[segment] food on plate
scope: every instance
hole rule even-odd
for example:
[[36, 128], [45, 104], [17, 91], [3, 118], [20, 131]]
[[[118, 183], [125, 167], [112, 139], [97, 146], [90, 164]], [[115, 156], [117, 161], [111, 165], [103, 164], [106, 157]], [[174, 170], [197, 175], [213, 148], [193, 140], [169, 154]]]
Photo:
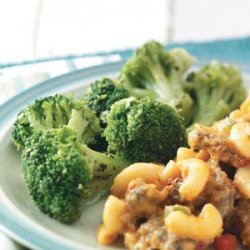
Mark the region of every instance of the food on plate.
[[236, 224], [237, 228], [240, 233], [240, 236], [242, 240], [243, 245], [250, 246], [250, 212], [249, 214], [250, 208], [250, 199], [240, 199], [236, 207], [235, 214], [236, 212], [235, 218], [236, 216]]
[[216, 123], [211, 127], [203, 126], [205, 125], [196, 124], [193, 131], [189, 133], [189, 143], [190, 147], [199, 149], [203, 149], [209, 152], [212, 157], [216, 160], [229, 164], [237, 168], [249, 166], [250, 162], [250, 156], [249, 149], [250, 141], [249, 137], [250, 131], [249, 122], [246, 117], [249, 115], [250, 105], [250, 94], [247, 99], [244, 101], [239, 110], [234, 111], [226, 118]]
[[250, 199], [250, 167], [243, 167], [245, 168], [240, 168], [236, 170], [236, 172], [234, 176], [234, 184], [237, 190], [241, 196], [247, 199]]
[[99, 120], [96, 116], [95, 112], [83, 104], [83, 102], [79, 100], [76, 100], [69, 96], [62, 95], [56, 94], [58, 95], [50, 96], [35, 100], [35, 102], [26, 106], [19, 114], [13, 126], [12, 133], [12, 137], [18, 149], [23, 147], [28, 139], [32, 134], [35, 129], [45, 129], [58, 128], [63, 125], [67, 125], [75, 130], [80, 139], [86, 144], [90, 144], [94, 143], [97, 135], [101, 133], [101, 129], [99, 124]]
[[230, 234], [223, 234], [225, 235], [220, 235], [222, 236], [216, 238], [215, 242], [215, 246], [216, 250], [233, 250], [237, 249], [238, 245], [237, 247], [237, 240], [235, 236]]
[[[95, 81], [94, 83], [90, 84], [90, 86], [86, 93], [84, 94], [82, 98], [87, 105], [88, 106], [93, 110], [95, 111], [98, 116], [98, 117], [102, 118], [102, 115], [105, 115], [110, 109], [112, 105], [113, 104], [118, 101], [125, 98], [129, 97], [128, 91], [125, 89], [123, 85], [116, 80], [117, 81], [107, 78], [103, 78], [103, 79]], [[105, 123], [105, 117], [101, 120]]]
[[131, 167], [125, 168], [122, 172], [118, 174], [114, 180], [113, 184], [111, 188], [111, 193], [116, 196], [122, 199], [125, 195], [126, 190], [129, 183], [129, 182], [138, 177], [143, 178], [143, 180], [147, 183], [153, 183], [158, 180], [158, 177], [160, 174], [164, 169], [164, 165], [160, 164], [148, 163], [135, 163], [131, 165], [129, 166]]
[[[92, 138], [91, 143], [95, 139], [91, 122], [98, 119], [92, 109], [88, 115], [89, 108], [80, 102], [75, 102], [67, 97], [57, 95], [41, 99], [30, 105], [24, 111], [25, 117], [20, 120], [20, 114], [15, 122], [12, 135], [21, 134], [25, 128], [23, 120], [28, 124], [30, 134], [24, 138], [24, 145], [22, 149], [22, 167], [24, 178], [30, 193], [36, 204], [42, 211], [61, 222], [68, 223], [75, 221], [80, 215], [82, 199], [87, 198], [96, 199], [105, 193], [112, 182], [112, 178], [121, 170], [133, 162], [133, 158], [128, 155], [122, 154], [120, 148], [116, 155], [98, 152], [91, 149], [85, 144], [86, 138]], [[123, 143], [123, 136], [129, 136], [134, 139], [134, 151], [137, 147], [138, 157], [145, 159], [155, 152], [154, 158], [158, 154], [156, 159], [160, 161], [164, 153], [162, 149], [170, 149], [173, 157], [177, 146], [186, 145], [186, 136], [182, 118], [174, 109], [166, 104], [147, 99], [137, 100], [133, 97], [115, 103], [107, 120], [107, 129], [104, 134], [109, 142], [111, 137], [117, 128], [117, 139]], [[126, 118], [126, 112], [130, 113], [128, 121], [116, 118], [112, 113], [113, 109], [125, 113], [124, 118]], [[81, 104], [77, 110], [69, 106], [69, 99], [74, 104]], [[122, 124], [126, 126], [130, 122], [129, 131], [119, 130]], [[155, 148], [152, 153], [144, 142]], [[61, 118], [66, 111], [68, 112], [66, 118]], [[97, 128], [98, 133], [101, 126], [95, 126]], [[165, 140], [160, 140], [160, 135]], [[145, 122], [151, 127], [145, 126]], [[173, 139], [171, 133], [175, 133]]]
[[126, 62], [121, 71], [119, 79], [128, 90], [131, 95], [141, 98], [147, 96], [153, 99], [162, 101], [174, 106], [184, 118], [186, 126], [191, 130], [193, 123], [200, 123], [206, 125], [210, 125], [214, 122], [223, 118], [229, 114], [234, 109], [238, 107], [245, 97], [245, 91], [240, 71], [234, 66], [214, 61], [204, 66], [200, 69], [187, 74], [195, 60], [188, 52], [180, 48], [176, 48], [169, 51], [165, 51], [163, 46], [154, 41], [147, 43], [137, 50], [135, 54]]
[[[126, 168], [119, 174], [115, 177], [111, 192], [112, 199], [117, 199], [124, 203], [123, 209], [119, 215], [119, 219], [124, 226], [118, 230], [113, 230], [109, 225], [109, 220], [104, 220], [98, 231], [98, 239], [101, 244], [110, 244], [115, 240], [118, 235], [124, 235], [125, 245], [130, 249], [178, 249], [194, 249], [200, 245], [204, 248], [213, 243], [216, 237], [220, 236], [223, 230], [232, 219], [234, 211], [234, 202], [236, 198], [236, 192], [233, 183], [221, 169], [217, 162], [212, 161], [203, 151], [200, 155], [192, 149], [182, 148], [177, 155], [177, 161], [172, 161], [164, 169], [162, 165], [142, 163], [136, 163]], [[103, 213], [112, 217], [113, 213], [108, 213], [109, 206], [105, 205]], [[149, 178], [144, 169], [150, 167], [153, 174]], [[135, 167], [138, 164], [143, 167], [137, 169], [135, 173]], [[171, 168], [167, 175], [165, 169]], [[109, 235], [109, 239], [107, 240], [105, 235]], [[176, 170], [172, 171], [175, 166]], [[129, 174], [133, 171], [133, 175]]]
[[194, 57], [189, 54], [186, 50], [179, 48], [173, 49], [169, 51], [165, 51], [163, 46], [157, 42], [153, 41], [150, 41], [137, 50], [131, 58], [130, 57], [123, 67], [120, 74], [120, 80], [131, 95], [140, 98], [145, 97], [166, 102], [172, 105], [178, 109], [188, 125], [191, 118], [193, 107], [193, 101], [189, 94], [185, 91], [184, 80], [184, 75], [190, 67], [195, 61]]
[[222, 233], [223, 229], [222, 230], [223, 223], [221, 215], [214, 205], [207, 203], [202, 209], [198, 215], [191, 214], [191, 212], [188, 212], [188, 208], [183, 207], [180, 209], [170, 211], [171, 207], [166, 206], [167, 213], [165, 213], [165, 225], [170, 235], [171, 234], [176, 234], [177, 236], [184, 237], [196, 241], [200, 241], [204, 242], [213, 240], [216, 237]]
[[[190, 73], [187, 77], [187, 87], [191, 96], [194, 100], [195, 110], [194, 115], [192, 118], [191, 124], [198, 123], [210, 126], [215, 122], [225, 117], [231, 111], [237, 108], [244, 101], [245, 97], [245, 89], [242, 84], [243, 80], [240, 72], [237, 68], [231, 65], [223, 64], [215, 61], [204, 66], [199, 70], [195, 72]], [[191, 130], [192, 126], [188, 129]]]
[[[250, 133], [248, 115], [250, 94], [239, 109], [230, 113], [229, 117], [217, 122], [211, 127], [197, 124], [189, 135], [189, 148], [179, 148], [175, 160], [170, 160], [164, 168], [163, 165], [144, 163], [135, 163], [124, 169], [115, 178], [110, 190], [111, 194], [108, 198], [103, 211], [103, 222], [97, 230], [97, 239], [100, 244], [111, 245], [119, 236], [123, 236], [125, 246], [130, 250], [145, 249], [207, 249], [211, 246], [215, 246], [217, 250], [230, 249], [237, 250], [237, 241], [235, 236], [240, 237], [242, 244], [248, 247], [250, 246], [250, 168], [246, 161], [250, 150], [248, 144]], [[118, 215], [111, 213], [108, 209], [116, 210], [115, 200], [123, 205]], [[119, 220], [120, 228], [112, 228], [112, 222], [116, 215]], [[147, 168], [151, 168], [152, 176], [147, 173]]]
[[[245, 97], [242, 78], [238, 69], [228, 64], [212, 62], [197, 70], [189, 69], [196, 59], [185, 50], [178, 48], [165, 51], [162, 45], [154, 41], [150, 41], [137, 50], [133, 56], [125, 63], [116, 79], [102, 78], [92, 83], [86, 93], [79, 99], [59, 94], [36, 100], [21, 111], [13, 125], [12, 136], [17, 149], [21, 149], [22, 172], [31, 197], [42, 212], [63, 223], [72, 223], [81, 216], [83, 206], [88, 202], [97, 200], [110, 190], [111, 194], [108, 198], [103, 211], [103, 223], [98, 230], [98, 241], [102, 244], [108, 245], [113, 243], [119, 235], [123, 235], [126, 246], [130, 249], [204, 249], [213, 244], [220, 250], [229, 244], [235, 244], [235, 238], [229, 234], [233, 227], [241, 237], [243, 244], [250, 246], [249, 223], [249, 198], [250, 155], [249, 151], [250, 97], [236, 110]], [[187, 138], [187, 131], [193, 130]]]
[[138, 99], [131, 97], [119, 101], [112, 105], [111, 109], [107, 117], [107, 125], [103, 133], [108, 143], [108, 152], [117, 154], [118, 155], [133, 162], [138, 161], [143, 161], [148, 162], [153, 161], [165, 163], [176, 155], [176, 150], [181, 146], [185, 146], [187, 143], [185, 126], [184, 125], [183, 118], [178, 114], [174, 108], [166, 104], [146, 98]]
[[[103, 78], [92, 83], [91, 83], [88, 89], [81, 98], [88, 107], [95, 111], [100, 120], [100, 126], [105, 129], [106, 126], [106, 117], [112, 105], [116, 102], [122, 99], [129, 97], [128, 91], [124, 87], [119, 81], [107, 78]], [[108, 144], [105, 138], [100, 134], [96, 139], [96, 143], [92, 144], [92, 148], [99, 151], [106, 151]]]
[[26, 143], [25, 147], [22, 153], [22, 172], [31, 196], [36, 204], [43, 212], [60, 221], [66, 223], [70, 223], [75, 221], [81, 216], [81, 204], [84, 199], [94, 199], [107, 191], [112, 181], [113, 177], [125, 167], [129, 165], [129, 161], [113, 156], [91, 150], [89, 147], [81, 143], [74, 130], [65, 126], [57, 129], [39, 130], [34, 131], [32, 135]]

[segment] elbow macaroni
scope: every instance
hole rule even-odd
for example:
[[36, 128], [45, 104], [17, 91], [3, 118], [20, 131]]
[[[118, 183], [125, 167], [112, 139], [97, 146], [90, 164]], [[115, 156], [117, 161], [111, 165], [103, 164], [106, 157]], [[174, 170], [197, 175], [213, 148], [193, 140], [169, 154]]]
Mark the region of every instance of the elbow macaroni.
[[205, 241], [206, 240], [212, 240], [221, 234], [223, 229], [223, 221], [221, 216], [218, 210], [211, 204], [206, 204], [203, 208], [201, 212], [198, 217], [192, 215], [188, 215], [180, 211], [175, 211], [168, 215], [165, 219], [165, 225], [170, 233], [173, 233], [185, 237], [195, 240]]
[[125, 225], [122, 219], [122, 215], [124, 214], [126, 209], [124, 201], [119, 199], [112, 195], [110, 195], [107, 200], [104, 207], [103, 216], [103, 224], [98, 228], [97, 233], [97, 239], [100, 244], [104, 245], [108, 245], [112, 243], [117, 237], [118, 235], [122, 233], [125, 228]]
[[177, 151], [177, 155], [176, 159], [178, 163], [180, 161], [183, 160], [192, 158], [196, 158], [194, 157], [196, 156], [194, 150], [182, 147], [178, 149]]
[[[207, 180], [207, 169], [208, 169], [204, 162], [208, 161], [210, 156], [207, 152], [203, 150], [198, 150], [200, 151], [196, 152], [192, 149], [184, 148], [182, 147], [178, 149], [176, 158], [177, 162], [170, 160], [162, 172], [160, 176], [160, 180], [162, 184], [166, 185], [170, 179], [174, 179], [182, 176], [182, 177], [191, 179], [191, 175], [194, 180], [187, 186], [195, 185], [196, 178], [199, 179], [199, 177], [203, 179], [205, 184]], [[192, 165], [196, 165], [195, 169], [190, 171], [190, 172], [187, 176], [187, 164], [186, 160], [187, 160], [189, 159], [188, 163]], [[196, 173], [197, 177], [194, 177], [194, 173]], [[185, 167], [182, 167], [184, 163]], [[205, 168], [204, 170], [204, 165], [206, 166]], [[186, 180], [187, 184], [188, 180]], [[200, 165], [200, 167], [197, 166]], [[198, 179], [197, 182], [199, 182]], [[184, 186], [185, 187], [186, 183]]]
[[184, 180], [180, 187], [179, 191], [182, 198], [187, 199], [185, 200], [191, 201], [195, 199], [203, 190], [208, 180], [210, 173], [210, 172], [208, 164], [203, 161], [199, 159], [188, 159], [180, 162], [179, 164]]
[[119, 174], [115, 177], [114, 182], [111, 188], [111, 193], [116, 196], [119, 197], [124, 197], [127, 188], [130, 181], [137, 178], [142, 178], [148, 183], [155, 183], [159, 181], [159, 179], [160, 175], [164, 168], [163, 165], [156, 164], [150, 163], [135, 163], [126, 168]]
[[[183, 176], [183, 182], [181, 185], [179, 190], [181, 197], [189, 201], [193, 200], [203, 191], [206, 184], [208, 180], [210, 174], [210, 170], [208, 164], [202, 160], [197, 158], [190, 158], [196, 154], [194, 151], [184, 148], [178, 149], [177, 162], [170, 161], [160, 175], [160, 180], [162, 184], [166, 185], [170, 179], [174, 179]], [[207, 159], [207, 155], [203, 158]]]
[[231, 112], [229, 116], [232, 120], [239, 122], [244, 121], [250, 121], [250, 90], [248, 93], [248, 96], [245, 101], [241, 104], [240, 109], [238, 109], [234, 111]]
[[98, 227], [97, 232], [97, 240], [99, 244], [104, 245], [109, 245], [113, 243], [117, 237], [118, 235], [115, 233], [109, 231], [104, 224], [102, 224]]
[[230, 132], [230, 138], [233, 142], [235, 146], [240, 153], [246, 157], [250, 157], [250, 124], [245, 122], [240, 122], [242, 123], [236, 123], [236, 124], [232, 126], [232, 128]]
[[176, 162], [175, 162], [171, 160], [169, 162], [161, 173], [160, 176], [160, 180], [162, 184], [166, 185], [170, 179], [174, 179], [181, 176], [181, 171], [179, 167]]
[[241, 168], [237, 169], [236, 173], [234, 177], [234, 183], [236, 188], [241, 195], [245, 198], [250, 199], [250, 167], [244, 167], [246, 168]]
[[122, 232], [124, 228], [124, 224], [121, 218], [125, 211], [125, 205], [124, 201], [119, 199], [112, 195], [110, 195], [107, 200], [105, 204], [103, 215], [103, 220], [104, 224], [109, 231], [112, 232], [116, 233], [120, 233]]
[[210, 174], [209, 167], [206, 162], [205, 162], [200, 159], [194, 158], [188, 159], [197, 153], [188, 149], [183, 148], [177, 152], [179, 152], [179, 162], [170, 161], [165, 168], [161, 165], [154, 164], [150, 163], [136, 163], [126, 168], [118, 175], [117, 175], [111, 188], [111, 193], [116, 196], [121, 198], [124, 197], [126, 190], [128, 186], [129, 182], [137, 178], [142, 178], [148, 183], [155, 183], [159, 182], [165, 186], [171, 178], [176, 178], [182, 176], [184, 180], [179, 190], [181, 197], [189, 201], [194, 200], [203, 190], [206, 184]]
[[208, 161], [209, 159], [209, 155], [206, 151], [202, 150], [199, 150], [197, 153], [194, 149], [190, 149], [182, 147], [180, 148], [179, 148], [177, 152], [177, 156], [176, 158], [177, 162], [181, 161], [182, 160], [193, 158], [197, 158], [202, 160], [204, 161]]

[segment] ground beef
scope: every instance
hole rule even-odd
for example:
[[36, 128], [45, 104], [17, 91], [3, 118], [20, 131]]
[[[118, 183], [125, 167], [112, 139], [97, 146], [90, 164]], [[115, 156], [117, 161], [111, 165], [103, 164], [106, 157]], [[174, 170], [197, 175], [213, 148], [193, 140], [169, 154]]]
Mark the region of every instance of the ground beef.
[[[129, 184], [124, 200], [126, 207], [126, 211], [122, 218], [126, 226], [127, 230], [124, 234], [126, 247], [131, 250], [169, 250], [206, 249], [211, 242], [197, 242], [193, 240], [183, 238], [179, 236], [168, 233], [164, 223], [164, 209], [165, 205], [172, 205], [177, 204], [186, 205], [190, 207], [193, 213], [198, 215], [205, 204], [212, 203], [220, 212], [224, 220], [224, 224], [231, 225], [231, 216], [234, 210], [234, 205], [236, 193], [233, 183], [215, 162], [212, 160], [207, 162], [210, 166], [210, 175], [205, 187], [201, 194], [192, 202], [186, 201], [182, 199], [179, 193], [179, 189], [183, 181], [183, 178], [177, 178], [173, 180], [165, 186], [146, 183], [143, 179], [139, 178], [132, 181]], [[249, 239], [244, 230], [242, 234], [245, 240]]]
[[193, 148], [206, 150], [210, 155], [212, 159], [226, 163], [237, 168], [246, 166], [250, 166], [250, 159], [242, 155], [236, 148], [233, 143], [227, 136], [219, 134], [214, 128], [207, 127], [202, 125], [196, 125], [193, 131], [189, 133], [188, 139], [190, 147]]
[[211, 167], [210, 168], [210, 175], [204, 189], [200, 195], [194, 200], [190, 202], [182, 199], [179, 193], [179, 189], [183, 180], [180, 178], [173, 180], [170, 186], [168, 197], [166, 201], [166, 205], [173, 205], [175, 204], [186, 205], [190, 207], [193, 213], [199, 214], [204, 205], [208, 203], [212, 203], [219, 211], [223, 217], [224, 221], [225, 228], [228, 228], [231, 224], [231, 218], [233, 214], [234, 210], [234, 203], [236, 196], [236, 191], [232, 181], [228, 178], [225, 172], [221, 170], [219, 166], [213, 161], [209, 163]]
[[125, 243], [128, 248], [129, 249], [133, 250], [152, 249], [163, 249], [164, 245], [168, 240], [168, 234], [164, 225], [164, 221], [162, 216], [160, 217], [155, 217], [142, 224], [141, 225], [139, 229], [134, 233], [133, 242], [131, 242], [131, 233], [125, 234]]
[[234, 211], [234, 203], [236, 196], [236, 191], [232, 181], [228, 178], [225, 172], [221, 170], [219, 166], [214, 165], [211, 165], [210, 171], [210, 175], [206, 185], [202, 193], [198, 196], [194, 202], [194, 206], [199, 209], [203, 207], [206, 203], [211, 203], [218, 209], [222, 216], [224, 220], [224, 222], [228, 220], [232, 215]]
[[236, 217], [236, 223], [238, 230], [239, 230], [243, 245], [250, 247], [250, 200], [240, 200], [236, 207], [235, 211]]
[[165, 186], [166, 187], [161, 187], [153, 184], [149, 184], [145, 183], [143, 179], [138, 178], [130, 182], [125, 196], [125, 201], [127, 213], [124, 216], [124, 220], [127, 225], [129, 229], [134, 229], [145, 219], [147, 219], [153, 216], [156, 216], [162, 213], [164, 206], [162, 205], [167, 198], [168, 194], [169, 187]]
[[166, 205], [173, 205], [177, 204], [182, 205], [186, 205], [186, 203], [183, 199], [182, 201], [179, 191], [179, 189], [183, 181], [183, 179], [181, 178], [177, 178], [173, 180], [172, 180], [170, 184], [169, 185], [170, 189], [169, 190], [168, 198], [167, 198], [165, 206]]
[[125, 239], [125, 244], [128, 249], [135, 250], [150, 250], [154, 249], [165, 250], [173, 250], [180, 249], [178, 250], [195, 249], [195, 246], [201, 244], [189, 239], [185, 239], [173, 234], [168, 234], [167, 230], [164, 224], [164, 208], [169, 195], [169, 191], [172, 187], [172, 192], [178, 185], [177, 180], [174, 185], [167, 186], [163, 187], [152, 184], [148, 184], [143, 181], [143, 179], [138, 179], [131, 181], [129, 185], [125, 196], [126, 212], [123, 216], [123, 220], [126, 225], [127, 231], [124, 235]]
[[150, 250], [154, 249], [161, 250], [180, 250], [197, 249], [195, 248], [201, 244], [189, 239], [185, 239], [175, 235], [168, 233], [164, 224], [164, 216], [160, 216], [156, 217], [150, 219], [146, 222], [142, 224], [136, 232], [129, 232], [125, 234], [125, 244], [128, 249], [133, 250]]

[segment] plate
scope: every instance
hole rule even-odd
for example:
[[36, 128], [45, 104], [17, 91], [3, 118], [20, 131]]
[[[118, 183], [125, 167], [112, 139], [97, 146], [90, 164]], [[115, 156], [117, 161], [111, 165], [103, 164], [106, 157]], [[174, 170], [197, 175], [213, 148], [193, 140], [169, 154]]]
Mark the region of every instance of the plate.
[[[86, 89], [89, 83], [104, 76], [109, 77], [114, 77], [122, 66], [123, 62], [113, 63], [92, 67], [51, 79], [35, 86], [19, 94], [4, 104], [0, 108], [0, 199], [0, 221], [1, 229], [8, 235], [24, 245], [33, 249], [58, 249], [62, 250], [75, 249], [84, 249], [88, 250], [99, 249], [105, 250], [116, 249], [124, 249], [120, 246], [104, 247], [98, 245], [96, 239], [96, 229], [101, 222], [104, 199], [97, 202], [84, 208], [82, 216], [79, 221], [71, 225], [64, 225], [52, 219], [40, 212], [33, 202], [29, 195], [23, 179], [21, 175], [20, 156], [12, 142], [10, 134], [12, 125], [21, 109], [27, 104], [40, 97], [51, 95], [57, 93], [73, 93], [75, 97], [79, 97]], [[250, 86], [250, 77], [246, 76], [245, 81], [247, 86]]]

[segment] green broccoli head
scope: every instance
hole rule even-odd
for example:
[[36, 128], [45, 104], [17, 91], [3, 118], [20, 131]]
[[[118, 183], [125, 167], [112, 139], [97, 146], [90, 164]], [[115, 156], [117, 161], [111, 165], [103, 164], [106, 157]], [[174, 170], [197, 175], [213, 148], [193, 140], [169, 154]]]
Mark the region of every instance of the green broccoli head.
[[175, 109], [167, 104], [155, 101], [148, 98], [143, 98], [138, 100], [132, 97], [117, 102], [113, 105], [107, 118], [107, 126], [103, 133], [108, 143], [108, 148], [109, 152], [114, 153], [132, 161], [138, 161], [149, 162], [154, 161], [166, 163], [176, 155], [176, 150], [181, 146], [185, 146], [187, 142], [186, 139], [186, 132], [183, 119], [176, 111]]
[[85, 145], [81, 144], [74, 130], [66, 126], [61, 128], [44, 130], [36, 129], [27, 141], [22, 154], [22, 169], [24, 178], [30, 194], [37, 206], [45, 213], [53, 218], [65, 223], [70, 223], [75, 221], [80, 217], [83, 200], [87, 201], [102, 195], [107, 191], [112, 182], [113, 178], [125, 167], [129, 165], [127, 161], [100, 153], [92, 150]]
[[187, 86], [194, 100], [196, 105], [195, 109], [195, 114], [192, 120], [192, 123], [200, 123], [208, 126], [213, 124], [214, 122], [223, 118], [227, 115], [233, 110], [237, 108], [243, 101], [245, 99], [246, 93], [245, 89], [243, 85], [243, 81], [239, 70], [235, 67], [227, 64], [223, 64], [215, 61], [211, 63], [202, 67], [199, 71], [190, 73], [187, 78]]
[[27, 142], [22, 154], [22, 168], [24, 177], [30, 193], [35, 202], [42, 211], [59, 220], [60, 221], [67, 223], [74, 221], [79, 217], [80, 209], [80, 201], [87, 191], [87, 189], [83, 189], [83, 187], [89, 186], [92, 175], [92, 171], [84, 157], [80, 152], [80, 147], [74, 132], [71, 131], [65, 128], [66, 129], [50, 130], [36, 130]]
[[12, 132], [12, 137], [14, 141], [18, 148], [23, 147], [28, 139], [32, 134], [35, 129], [43, 129], [58, 128], [64, 125], [67, 125], [76, 130], [78, 135], [86, 144], [90, 144], [95, 142], [95, 136], [100, 134], [101, 130], [98, 119], [93, 111], [85, 105], [84, 106], [83, 101], [75, 100], [71, 97], [62, 95], [56, 95], [43, 98], [37, 100], [32, 104], [28, 105], [18, 116], [14, 124]]
[[[95, 111], [97, 115], [100, 119], [100, 124], [103, 129], [106, 125], [106, 117], [113, 103], [124, 98], [128, 98], [128, 91], [117, 81], [112, 80], [108, 78], [103, 78], [92, 83], [87, 91], [84, 95], [82, 99], [86, 103], [88, 107]], [[97, 139], [95, 144], [92, 145], [92, 148], [98, 151], [106, 151], [107, 147], [107, 143], [104, 137], [100, 135]]]
[[83, 97], [83, 99], [90, 108], [96, 111], [96, 114], [100, 117], [102, 113], [110, 110], [111, 105], [117, 101], [128, 97], [128, 91], [120, 84], [116, 81], [106, 78], [104, 78], [96, 81], [90, 85], [90, 87]]
[[190, 96], [185, 91], [183, 84], [183, 78], [185, 74], [194, 61], [194, 59], [186, 50], [178, 48], [170, 50], [169, 53], [165, 51], [163, 46], [155, 41], [152, 41], [147, 43], [137, 50], [134, 56], [129, 59], [123, 67], [120, 75], [120, 79], [124, 86], [129, 91], [130, 95], [140, 98], [145, 97], [150, 97], [151, 99], [163, 101], [177, 108], [177, 109], [185, 119], [185, 123], [188, 124], [190, 120], [193, 102]]

